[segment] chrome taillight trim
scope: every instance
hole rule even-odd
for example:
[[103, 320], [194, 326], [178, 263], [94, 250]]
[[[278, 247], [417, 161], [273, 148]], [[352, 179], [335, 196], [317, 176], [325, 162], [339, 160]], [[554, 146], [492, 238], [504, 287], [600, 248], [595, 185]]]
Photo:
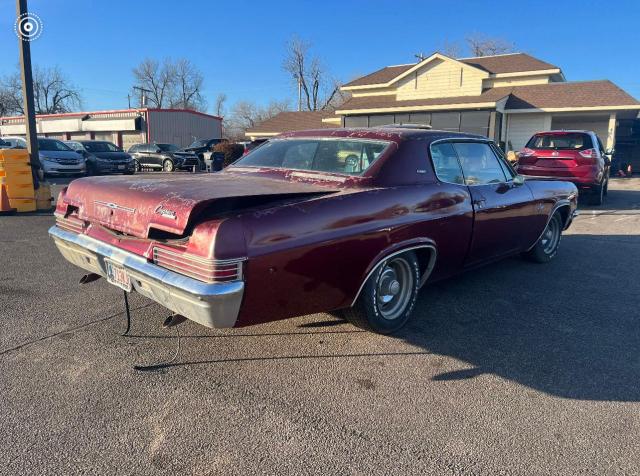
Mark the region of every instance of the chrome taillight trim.
[[65, 218], [61, 216], [56, 216], [56, 222], [57, 226], [67, 231], [80, 234], [83, 233], [85, 226], [84, 222], [80, 220]]
[[157, 265], [195, 279], [202, 281], [211, 283], [241, 281], [243, 276], [243, 263], [247, 258], [242, 258], [222, 260], [210, 259], [197, 256], [184, 252], [175, 251], [159, 247], [153, 247], [153, 262]]

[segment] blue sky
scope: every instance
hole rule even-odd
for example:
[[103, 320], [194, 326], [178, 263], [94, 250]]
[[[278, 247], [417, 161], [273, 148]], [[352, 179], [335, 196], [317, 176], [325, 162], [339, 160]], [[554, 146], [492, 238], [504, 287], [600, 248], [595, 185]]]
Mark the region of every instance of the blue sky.
[[[29, 0], [29, 8], [45, 22], [42, 36], [31, 44], [34, 63], [46, 66], [58, 65], [82, 91], [85, 111], [127, 107], [127, 94], [132, 83], [131, 68], [145, 58], [186, 57], [196, 64], [205, 75], [205, 93], [211, 107], [218, 92], [227, 93], [229, 105], [243, 99], [266, 103], [272, 99], [295, 99], [295, 90], [282, 68], [285, 41], [295, 34], [312, 43], [314, 51], [336, 78], [345, 81], [387, 65], [413, 62], [416, 52], [430, 53], [448, 42], [462, 41], [470, 33], [498, 36], [515, 43], [517, 50], [526, 52], [561, 67], [568, 80], [609, 79], [640, 99], [640, 1], [470, 1], [345, 0], [337, 1], [155, 0]], [[17, 40], [13, 31], [15, 4], [13, 0], [0, 0], [0, 76], [13, 71], [17, 62]]]

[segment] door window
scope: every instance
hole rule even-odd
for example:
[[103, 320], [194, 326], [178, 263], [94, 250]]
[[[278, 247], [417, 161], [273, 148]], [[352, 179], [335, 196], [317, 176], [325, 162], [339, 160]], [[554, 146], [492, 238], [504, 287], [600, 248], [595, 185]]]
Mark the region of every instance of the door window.
[[463, 184], [465, 183], [463, 174], [455, 151], [451, 143], [439, 143], [431, 146], [431, 156], [435, 172], [439, 180], [450, 183]]
[[477, 142], [460, 142], [452, 144], [459, 158], [467, 185], [479, 185], [506, 182], [506, 177], [504, 172], [489, 144]]

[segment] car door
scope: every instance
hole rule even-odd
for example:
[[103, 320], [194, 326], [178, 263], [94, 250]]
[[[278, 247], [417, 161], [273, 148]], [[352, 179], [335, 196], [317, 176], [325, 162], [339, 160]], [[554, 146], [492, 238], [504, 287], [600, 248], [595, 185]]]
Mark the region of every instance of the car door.
[[525, 184], [514, 180], [515, 175], [512, 170], [498, 154], [489, 141], [453, 141], [453, 146], [458, 156], [466, 184], [470, 192], [474, 209], [474, 219], [473, 234], [466, 264], [471, 266], [523, 250], [529, 240], [531, 220], [536, 212], [531, 191]]

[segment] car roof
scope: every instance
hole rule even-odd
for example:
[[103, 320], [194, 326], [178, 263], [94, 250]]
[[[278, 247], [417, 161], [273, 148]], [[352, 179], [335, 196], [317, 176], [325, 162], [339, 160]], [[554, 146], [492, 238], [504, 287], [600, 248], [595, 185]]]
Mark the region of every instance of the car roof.
[[381, 140], [400, 142], [408, 140], [425, 140], [429, 142], [446, 138], [464, 138], [484, 140], [489, 140], [487, 137], [474, 134], [410, 127], [405, 128], [401, 127], [397, 127], [383, 126], [384, 127], [353, 128], [317, 129], [289, 132], [275, 137], [278, 138], [315, 137], [329, 137], [358, 139]]

